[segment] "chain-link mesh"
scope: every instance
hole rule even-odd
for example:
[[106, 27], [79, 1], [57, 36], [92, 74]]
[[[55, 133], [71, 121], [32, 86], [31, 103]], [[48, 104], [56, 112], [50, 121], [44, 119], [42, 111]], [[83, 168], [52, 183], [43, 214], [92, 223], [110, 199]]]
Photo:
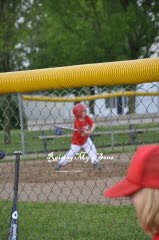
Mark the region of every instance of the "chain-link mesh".
[[[0, 189], [0, 213], [1, 217], [0, 226], [0, 239], [6, 239], [9, 227], [11, 207], [11, 202], [13, 197], [14, 167], [14, 151], [20, 149], [23, 153], [20, 165], [19, 194], [19, 239], [39, 240], [44, 239], [106, 239], [110, 240], [147, 239], [137, 226], [134, 212], [128, 199], [116, 200], [104, 199], [103, 190], [118, 181], [124, 176], [132, 155], [137, 146], [143, 144], [159, 143], [159, 108], [158, 83], [148, 83], [139, 85], [106, 87], [92, 87], [68, 90], [64, 89], [45, 92], [33, 92], [30, 100], [25, 100], [21, 94], [1, 95], [0, 100]], [[74, 100], [80, 96], [86, 97], [83, 102], [87, 107], [87, 114], [89, 118], [81, 132], [74, 136], [78, 138], [80, 133], [83, 137], [83, 131], [89, 131], [93, 121], [96, 125], [95, 131], [78, 144], [72, 140], [73, 131], [75, 118], [72, 112], [73, 107], [79, 102]], [[124, 95], [125, 91], [135, 93], [129, 96]], [[52, 98], [52, 101], [44, 101], [44, 97]], [[34, 101], [33, 97], [42, 97], [38, 101]], [[141, 96], [135, 96], [136, 92], [141, 92]], [[57, 100], [63, 97], [69, 101]], [[120, 92], [119, 97], [112, 94]], [[68, 151], [71, 157], [67, 160]], [[108, 93], [112, 95], [105, 97]]]

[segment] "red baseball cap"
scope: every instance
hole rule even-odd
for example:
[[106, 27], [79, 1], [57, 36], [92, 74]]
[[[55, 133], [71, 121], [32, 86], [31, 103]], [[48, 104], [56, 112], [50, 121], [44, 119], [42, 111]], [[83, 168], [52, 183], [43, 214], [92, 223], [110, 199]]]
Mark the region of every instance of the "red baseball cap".
[[159, 189], [159, 145], [146, 145], [144, 146], [140, 146], [134, 154], [131, 161], [126, 177], [110, 189], [106, 189], [104, 192], [104, 196], [112, 198], [123, 197], [129, 196], [142, 189], [143, 188], [150, 188]]

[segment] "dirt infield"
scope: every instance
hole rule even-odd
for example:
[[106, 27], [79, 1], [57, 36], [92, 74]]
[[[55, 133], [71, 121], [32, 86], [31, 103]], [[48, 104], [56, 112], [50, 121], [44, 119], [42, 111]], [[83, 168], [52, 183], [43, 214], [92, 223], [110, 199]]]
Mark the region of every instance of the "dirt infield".
[[[21, 161], [20, 169], [19, 190], [19, 199], [26, 201], [52, 201], [69, 202], [92, 203], [104, 203], [108, 202], [111, 204], [119, 204], [119, 201], [111, 201], [107, 200], [103, 197], [102, 193], [105, 188], [110, 186], [123, 177], [128, 166], [130, 160], [131, 154], [114, 154], [112, 160], [103, 160], [101, 161], [103, 168], [100, 172], [99, 170], [94, 170], [90, 162], [85, 163], [77, 160], [67, 164], [66, 166], [62, 168], [62, 171], [58, 172], [54, 171], [54, 162], [49, 163], [47, 160]], [[13, 188], [14, 170], [14, 162], [6, 162], [0, 164], [0, 199], [12, 199]], [[121, 203], [126, 202], [123, 199]]]

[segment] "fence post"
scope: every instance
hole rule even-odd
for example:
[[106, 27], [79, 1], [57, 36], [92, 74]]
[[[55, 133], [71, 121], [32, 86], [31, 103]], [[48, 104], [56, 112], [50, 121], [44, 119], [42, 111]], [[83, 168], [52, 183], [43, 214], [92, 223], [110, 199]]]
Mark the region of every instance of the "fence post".
[[113, 151], [114, 147], [114, 138], [113, 125], [113, 98], [110, 98], [110, 111], [111, 115], [110, 113], [111, 119], [111, 129], [110, 127], [111, 131], [111, 146]]
[[18, 93], [18, 97], [19, 111], [20, 126], [21, 132], [21, 147], [23, 154], [27, 153], [25, 151], [25, 144], [24, 129], [24, 124], [23, 117], [22, 102], [20, 93]]

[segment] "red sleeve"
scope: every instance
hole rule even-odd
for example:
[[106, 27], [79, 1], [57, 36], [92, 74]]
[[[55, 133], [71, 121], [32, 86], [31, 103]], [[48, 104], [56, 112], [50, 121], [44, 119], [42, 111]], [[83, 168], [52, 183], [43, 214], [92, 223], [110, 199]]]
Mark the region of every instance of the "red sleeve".
[[91, 126], [94, 124], [94, 121], [91, 117], [87, 116], [87, 120], [86, 118], [87, 123]]

